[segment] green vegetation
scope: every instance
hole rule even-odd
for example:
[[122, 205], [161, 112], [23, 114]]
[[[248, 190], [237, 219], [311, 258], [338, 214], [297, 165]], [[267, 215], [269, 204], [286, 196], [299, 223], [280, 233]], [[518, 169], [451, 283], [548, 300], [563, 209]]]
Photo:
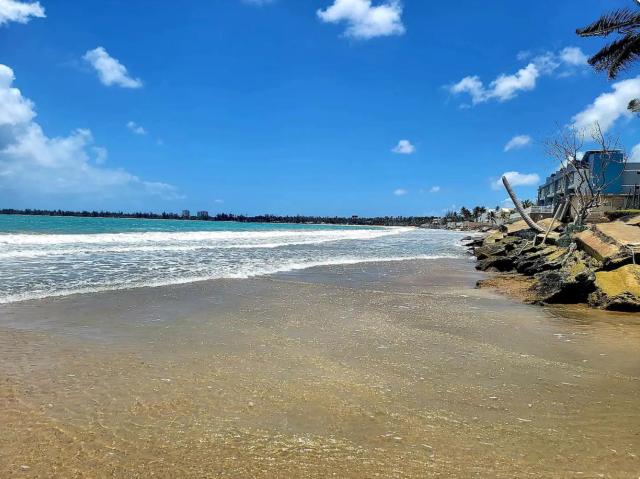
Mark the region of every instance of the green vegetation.
[[614, 220], [619, 219], [626, 216], [640, 215], [640, 210], [636, 209], [626, 209], [628, 210], [624, 210], [608, 211], [603, 214], [608, 218], [608, 219], [613, 221]]
[[7, 215], [61, 216], [104, 218], [155, 219], [165, 219], [187, 221], [210, 221], [256, 223], [322, 224], [374, 226], [419, 226], [433, 221], [435, 217], [429, 216], [389, 216], [368, 218], [355, 216], [349, 217], [330, 217], [297, 215], [293, 216], [262, 215], [252, 216], [222, 213], [206, 218], [194, 216], [183, 218], [180, 214], [163, 212], [164, 213], [137, 212], [133, 213], [100, 211], [74, 211], [27, 209], [23, 210], [11, 209], [1, 209], [0, 214]]

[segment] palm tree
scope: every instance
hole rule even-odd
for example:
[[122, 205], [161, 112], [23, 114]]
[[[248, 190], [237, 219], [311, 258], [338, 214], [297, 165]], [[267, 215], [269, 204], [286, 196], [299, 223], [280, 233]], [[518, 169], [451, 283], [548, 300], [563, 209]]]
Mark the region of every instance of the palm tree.
[[[613, 33], [619, 33], [621, 37], [607, 45], [589, 59], [589, 64], [599, 71], [607, 71], [610, 79], [614, 79], [621, 70], [637, 59], [640, 54], [640, 10], [634, 11], [624, 8], [603, 15], [598, 20], [583, 28], [575, 30], [577, 34], [583, 37], [598, 36], [607, 36]], [[636, 5], [640, 6], [640, 1], [635, 0]]]
[[532, 200], [528, 199], [526, 199], [522, 201], [522, 205], [525, 209], [530, 207], [534, 205], [533, 204]]
[[472, 213], [468, 208], [464, 207], [463, 206], [460, 210], [460, 215], [463, 219], [465, 221], [470, 221], [472, 218]]
[[[597, 20], [588, 26], [575, 30], [578, 35], [584, 37], [598, 36], [605, 37], [613, 33], [619, 34], [619, 38], [606, 45], [587, 61], [598, 71], [607, 71], [609, 79], [615, 79], [620, 71], [626, 68], [640, 57], [640, 10], [632, 10], [628, 8], [624, 8], [603, 15]], [[628, 109], [633, 112], [640, 113], [640, 99], [634, 99], [628, 104]], [[640, 7], [640, 0], [634, 0], [635, 5]]]
[[480, 216], [486, 212], [486, 208], [481, 206], [477, 206], [473, 208], [473, 212], [472, 213], [474, 218], [476, 222], [478, 221]]

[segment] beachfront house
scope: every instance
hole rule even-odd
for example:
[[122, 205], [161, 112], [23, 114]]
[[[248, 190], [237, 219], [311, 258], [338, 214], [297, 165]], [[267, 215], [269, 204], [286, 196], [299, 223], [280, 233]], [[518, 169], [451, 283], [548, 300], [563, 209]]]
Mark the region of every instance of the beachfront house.
[[583, 192], [587, 192], [589, 187], [584, 178], [604, 186], [602, 207], [611, 210], [616, 210], [625, 208], [640, 208], [640, 163], [634, 162], [627, 162], [623, 152], [618, 150], [605, 153], [601, 151], [593, 150], [585, 153], [581, 160], [577, 160], [570, 162], [546, 178], [545, 182], [539, 186], [537, 206], [555, 209], [565, 198], [574, 196], [581, 188]]

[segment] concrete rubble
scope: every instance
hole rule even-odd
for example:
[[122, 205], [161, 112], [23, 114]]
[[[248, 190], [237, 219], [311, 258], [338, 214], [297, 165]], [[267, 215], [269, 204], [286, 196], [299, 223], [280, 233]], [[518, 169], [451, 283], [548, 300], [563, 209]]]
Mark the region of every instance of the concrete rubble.
[[[524, 221], [518, 221], [504, 227], [501, 231], [493, 231], [483, 238], [467, 238], [469, 248], [478, 260], [476, 268], [483, 271], [518, 273], [533, 280], [527, 297], [530, 302], [545, 304], [559, 303], [563, 304], [584, 303], [597, 308], [622, 311], [640, 311], [640, 265], [635, 264], [640, 258], [640, 216], [607, 223], [590, 225], [582, 231], [576, 231], [561, 223], [552, 224], [550, 219], [538, 222], [549, 234], [539, 234], [528, 227]], [[544, 245], [542, 240], [547, 235]]]

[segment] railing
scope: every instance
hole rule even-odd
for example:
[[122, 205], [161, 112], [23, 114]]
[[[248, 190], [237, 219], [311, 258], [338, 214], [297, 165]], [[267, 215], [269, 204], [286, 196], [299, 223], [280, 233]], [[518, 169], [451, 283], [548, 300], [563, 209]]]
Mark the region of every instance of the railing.
[[554, 210], [554, 206], [532, 206], [529, 213], [534, 214], [553, 214]]

